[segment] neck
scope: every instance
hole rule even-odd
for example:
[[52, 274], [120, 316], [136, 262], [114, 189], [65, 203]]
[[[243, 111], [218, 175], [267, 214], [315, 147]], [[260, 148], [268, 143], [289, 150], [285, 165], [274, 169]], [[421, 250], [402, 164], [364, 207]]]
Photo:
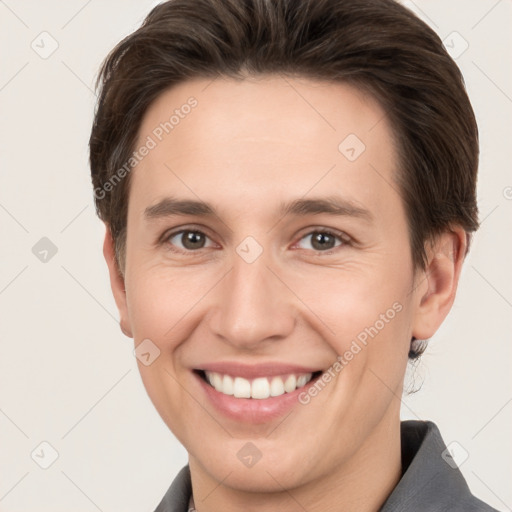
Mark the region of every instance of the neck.
[[190, 457], [189, 462], [195, 506], [198, 512], [257, 512], [273, 512], [277, 510], [284, 512], [295, 512], [300, 509], [310, 512], [331, 512], [343, 510], [343, 512], [377, 512], [399, 482], [402, 473], [399, 414], [395, 413], [389, 418], [383, 418], [352, 457], [339, 467], [334, 467], [328, 476], [308, 482], [292, 489], [285, 489], [281, 492], [255, 493], [229, 487], [229, 477], [220, 482], [212, 478], [195, 458]]

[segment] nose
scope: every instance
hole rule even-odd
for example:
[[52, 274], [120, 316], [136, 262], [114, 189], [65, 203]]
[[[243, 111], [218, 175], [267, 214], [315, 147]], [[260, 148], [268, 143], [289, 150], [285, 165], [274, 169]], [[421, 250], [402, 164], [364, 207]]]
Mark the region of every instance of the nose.
[[216, 335], [239, 350], [260, 350], [264, 351], [268, 344], [288, 337], [293, 331], [297, 316], [297, 311], [293, 293], [280, 278], [277, 272], [263, 254], [250, 264], [237, 254], [234, 255], [232, 268], [222, 281], [216, 299], [215, 312], [210, 318], [210, 327]]

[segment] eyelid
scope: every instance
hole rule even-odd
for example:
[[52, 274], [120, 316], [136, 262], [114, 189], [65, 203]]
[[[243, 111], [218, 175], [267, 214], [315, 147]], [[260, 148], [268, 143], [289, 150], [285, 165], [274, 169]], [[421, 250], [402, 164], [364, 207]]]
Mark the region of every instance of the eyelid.
[[316, 226], [309, 226], [303, 229], [307, 230], [300, 236], [299, 240], [312, 233], [317, 232], [331, 234], [338, 237], [343, 241], [348, 243], [354, 239], [345, 232], [338, 229], [318, 225]]
[[305, 237], [310, 236], [314, 233], [319, 233], [331, 235], [337, 237], [342, 243], [338, 246], [332, 249], [327, 250], [323, 251], [317, 251], [313, 250], [314, 253], [320, 255], [329, 251], [336, 250], [342, 246], [351, 244], [355, 241], [351, 237], [344, 232], [336, 229], [320, 226], [309, 226], [305, 232], [299, 236], [298, 240], [294, 244], [292, 248], [296, 247], [300, 241], [302, 241]]
[[199, 227], [194, 225], [190, 226], [185, 225], [177, 228], [166, 230], [157, 241], [157, 245], [168, 245], [168, 247], [172, 247], [172, 251], [183, 254], [199, 253], [203, 249], [207, 249], [212, 247], [205, 247], [194, 251], [190, 250], [186, 250], [172, 246], [168, 243], [169, 239], [174, 237], [179, 234], [186, 232], [197, 232], [203, 235], [207, 238], [213, 243], [216, 244], [208, 233], [208, 229], [202, 226]]
[[208, 228], [204, 226], [198, 225], [186, 225], [168, 229], [163, 232], [161, 236], [157, 239], [157, 243], [164, 243], [171, 237], [183, 232], [189, 231], [192, 232], [199, 232], [211, 239]]

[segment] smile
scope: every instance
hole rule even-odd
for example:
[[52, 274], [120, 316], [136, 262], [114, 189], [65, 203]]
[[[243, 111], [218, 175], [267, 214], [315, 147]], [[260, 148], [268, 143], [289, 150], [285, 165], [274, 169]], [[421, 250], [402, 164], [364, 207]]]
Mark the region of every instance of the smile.
[[315, 367], [273, 362], [269, 362], [252, 365], [238, 362], [218, 361], [199, 364], [192, 372], [206, 402], [212, 405], [214, 411], [224, 417], [239, 423], [264, 424], [281, 418], [289, 413], [291, 409], [299, 405], [299, 394], [303, 393], [321, 377], [323, 371]]
[[225, 395], [241, 398], [266, 399], [270, 397], [278, 397], [287, 393], [291, 393], [303, 387], [307, 384], [314, 378], [321, 373], [320, 371], [312, 373], [298, 374], [291, 373], [286, 375], [259, 377], [251, 380], [238, 376], [233, 376], [216, 372], [208, 371], [199, 371], [201, 377], [213, 387], [217, 391]]

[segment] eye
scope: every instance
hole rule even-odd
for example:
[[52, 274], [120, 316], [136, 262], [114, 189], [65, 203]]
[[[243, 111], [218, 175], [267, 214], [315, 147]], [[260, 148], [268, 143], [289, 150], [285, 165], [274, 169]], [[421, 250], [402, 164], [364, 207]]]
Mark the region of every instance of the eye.
[[[210, 246], [205, 245], [209, 238], [202, 232], [198, 230], [185, 229], [170, 234], [164, 237], [163, 242], [171, 246], [171, 250], [178, 252], [190, 252], [213, 246], [214, 246], [213, 242]], [[178, 245], [181, 244], [181, 247]]]
[[[310, 238], [310, 245], [312, 246], [313, 250], [323, 252], [329, 251], [339, 246], [348, 244], [349, 242], [346, 235], [334, 233], [328, 230], [319, 230], [321, 229], [310, 232], [302, 238], [297, 245], [300, 245], [301, 242]], [[310, 249], [307, 247], [299, 247], [305, 249]], [[338, 239], [339, 243], [335, 244]]]
[[[182, 253], [192, 252], [211, 247], [215, 247], [215, 245], [206, 234], [199, 230], [195, 229], [182, 229], [164, 236], [162, 242], [163, 244], [167, 245], [169, 249], [175, 252]], [[302, 249], [313, 250], [317, 252], [329, 252], [336, 248], [350, 243], [348, 236], [343, 233], [336, 233], [330, 230], [321, 229], [317, 229], [302, 237], [296, 245]], [[310, 239], [310, 247], [301, 246], [306, 239]]]

